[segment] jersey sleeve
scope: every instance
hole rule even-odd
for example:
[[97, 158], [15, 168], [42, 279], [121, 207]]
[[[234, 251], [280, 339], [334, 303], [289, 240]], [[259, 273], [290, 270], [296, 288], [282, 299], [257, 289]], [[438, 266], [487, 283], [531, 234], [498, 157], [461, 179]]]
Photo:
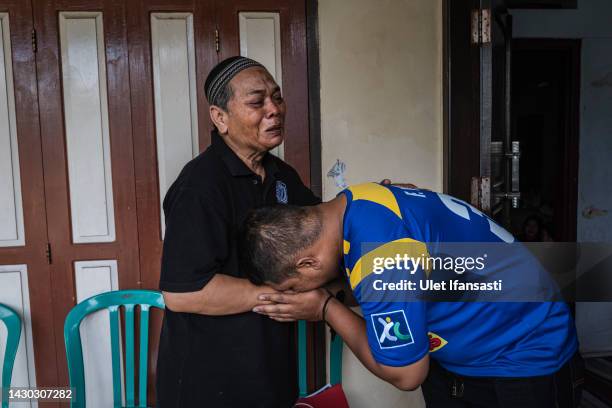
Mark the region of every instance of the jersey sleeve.
[[345, 216], [344, 235], [345, 263], [347, 275], [356, 298], [360, 305], [365, 320], [369, 346], [375, 361], [388, 366], [406, 366], [419, 360], [429, 352], [429, 340], [427, 334], [426, 303], [421, 297], [419, 281], [426, 278], [425, 270], [410, 260], [428, 255], [426, 245], [414, 238], [415, 234], [410, 232], [402, 220], [402, 215], [397, 205], [393, 205], [392, 193], [382, 186], [391, 196], [375, 187], [368, 187], [378, 194], [347, 194], [349, 203]]

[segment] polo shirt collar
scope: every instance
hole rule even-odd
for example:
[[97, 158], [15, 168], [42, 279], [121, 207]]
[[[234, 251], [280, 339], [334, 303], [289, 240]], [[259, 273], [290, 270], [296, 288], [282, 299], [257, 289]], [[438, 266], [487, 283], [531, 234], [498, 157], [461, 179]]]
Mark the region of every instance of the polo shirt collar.
[[[216, 150], [232, 176], [250, 176], [255, 174], [247, 166], [225, 142], [215, 129], [211, 133], [211, 144]], [[272, 158], [270, 153], [266, 153], [262, 160], [267, 176], [276, 174], [279, 170], [276, 162]]]

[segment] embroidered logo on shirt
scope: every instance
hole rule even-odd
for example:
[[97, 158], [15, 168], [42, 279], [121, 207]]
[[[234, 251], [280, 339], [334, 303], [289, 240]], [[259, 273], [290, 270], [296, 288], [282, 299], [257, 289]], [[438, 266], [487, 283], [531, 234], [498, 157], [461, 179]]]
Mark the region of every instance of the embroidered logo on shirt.
[[415, 343], [403, 309], [389, 312], [374, 314], [370, 316], [379, 345], [381, 349], [388, 349], [406, 346]]
[[277, 181], [276, 184], [276, 198], [278, 203], [288, 204], [288, 198], [287, 187], [285, 183], [281, 181]]
[[429, 348], [430, 352], [434, 352], [440, 349], [445, 346], [448, 342], [444, 339], [438, 335], [432, 332], [428, 332], [428, 336], [430, 344]]

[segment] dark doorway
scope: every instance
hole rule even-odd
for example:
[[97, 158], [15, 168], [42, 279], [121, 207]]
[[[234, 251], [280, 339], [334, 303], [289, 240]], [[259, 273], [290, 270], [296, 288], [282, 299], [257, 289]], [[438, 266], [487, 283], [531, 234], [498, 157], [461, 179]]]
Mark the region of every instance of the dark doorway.
[[580, 40], [526, 39], [514, 39], [513, 49], [511, 101], [512, 140], [520, 142], [520, 185], [521, 197], [519, 207], [511, 210], [511, 227], [515, 236], [523, 235], [522, 227], [527, 218], [534, 216], [542, 222], [544, 237], [537, 238], [568, 242], [576, 240], [576, 202], [578, 162], [578, 125], [580, 70]]

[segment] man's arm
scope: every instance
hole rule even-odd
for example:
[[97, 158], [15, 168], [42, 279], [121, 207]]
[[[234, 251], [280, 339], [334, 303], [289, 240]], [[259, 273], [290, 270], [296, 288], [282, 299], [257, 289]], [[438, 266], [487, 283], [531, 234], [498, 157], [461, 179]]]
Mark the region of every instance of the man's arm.
[[376, 361], [371, 353], [366, 333], [366, 327], [364, 319], [345, 306], [335, 299], [331, 299], [327, 306], [325, 318], [328, 324], [341, 336], [343, 340], [365, 367], [375, 375], [380, 378], [390, 383], [399, 389], [408, 391], [418, 388], [426, 378], [429, 366], [429, 355], [427, 354], [419, 360], [406, 366], [400, 367], [394, 367], [381, 364]]
[[225, 315], [241, 313], [250, 311], [258, 304], [262, 304], [262, 300], [258, 300], [258, 296], [264, 293], [270, 293], [275, 291], [273, 289], [265, 286], [255, 286], [246, 279], [238, 278], [221, 274], [217, 274], [199, 291], [181, 293], [177, 292], [163, 292], [164, 300], [167, 308], [175, 312], [193, 313], [207, 315]]
[[[364, 319], [345, 306], [333, 297], [327, 305], [325, 316], [326, 321], [342, 338], [355, 355], [368, 370], [378, 377], [403, 390], [414, 390], [422, 383], [427, 375], [429, 364], [428, 354], [412, 364], [400, 367], [388, 366], [377, 362], [372, 355], [368, 341]], [[313, 291], [294, 294], [289, 293], [273, 294], [267, 293], [259, 297], [260, 301], [272, 301], [276, 304], [265, 305], [261, 304], [254, 308], [255, 312], [267, 315], [275, 320], [283, 322], [298, 320], [321, 320], [324, 304], [329, 295], [326, 291], [318, 289]]]

